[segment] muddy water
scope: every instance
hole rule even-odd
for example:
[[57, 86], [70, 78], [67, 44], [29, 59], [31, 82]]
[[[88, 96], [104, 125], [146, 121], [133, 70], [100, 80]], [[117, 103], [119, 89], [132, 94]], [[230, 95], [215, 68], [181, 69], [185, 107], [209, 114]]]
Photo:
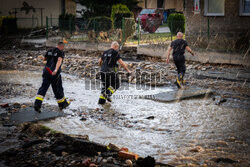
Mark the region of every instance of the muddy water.
[[[63, 111], [70, 114], [69, 116], [42, 123], [67, 134], [88, 135], [90, 140], [105, 144], [112, 143], [122, 147], [128, 147], [130, 151], [137, 153], [142, 156], [150, 155], [154, 157], [159, 161], [173, 165], [184, 164], [191, 164], [202, 165], [207, 164], [212, 166], [217, 165], [216, 158], [229, 158], [238, 162], [232, 164], [235, 166], [249, 166], [250, 146], [250, 132], [249, 127], [250, 116], [249, 111], [245, 110], [231, 108], [214, 105], [212, 99], [187, 100], [174, 103], [163, 103], [141, 99], [134, 99], [139, 95], [152, 95], [161, 92], [171, 91], [174, 88], [161, 87], [161, 88], [138, 90], [134, 85], [122, 84], [123, 88], [117, 91], [115, 98], [110, 106], [106, 105], [103, 110], [95, 110], [101, 107], [97, 103], [100, 92], [100, 86], [90, 89], [90, 81], [86, 79], [80, 79], [77, 77], [63, 74], [63, 83], [66, 97], [73, 100], [69, 108]], [[20, 98], [25, 102], [33, 102], [35, 94], [41, 83], [41, 74], [33, 72], [12, 72], [0, 71], [1, 82], [6, 82], [26, 85], [22, 89], [25, 94], [15, 97], [11, 97], [7, 99], [1, 99], [2, 102], [20, 102]], [[50, 87], [45, 99], [43, 103], [57, 105]], [[81, 122], [79, 114], [82, 114], [87, 120]], [[154, 119], [144, 119], [150, 116], [154, 116]], [[137, 95], [132, 97], [130, 96], [125, 97], [122, 95]], [[227, 163], [220, 164], [227, 167]], [[98, 81], [96, 85], [101, 85]]]

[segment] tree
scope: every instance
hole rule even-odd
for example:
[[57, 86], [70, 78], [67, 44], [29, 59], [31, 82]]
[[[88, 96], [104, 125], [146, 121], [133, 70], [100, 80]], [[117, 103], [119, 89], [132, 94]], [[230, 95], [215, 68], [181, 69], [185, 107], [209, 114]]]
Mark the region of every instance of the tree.
[[127, 5], [127, 7], [131, 10], [132, 10], [136, 7], [139, 2], [140, 1], [134, 0], [80, 0], [80, 4], [86, 7], [87, 8], [85, 12], [84, 10], [84, 14], [83, 17], [86, 18], [94, 17], [99, 16], [105, 16], [110, 17], [112, 8], [113, 5], [118, 4], [123, 4]]

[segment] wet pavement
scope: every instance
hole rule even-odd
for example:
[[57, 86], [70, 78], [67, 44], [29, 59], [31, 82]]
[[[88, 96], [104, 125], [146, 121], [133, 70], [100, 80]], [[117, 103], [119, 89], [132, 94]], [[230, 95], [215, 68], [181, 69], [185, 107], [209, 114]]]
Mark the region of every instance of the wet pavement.
[[[165, 103], [137, 98], [143, 95], [152, 95], [164, 92], [173, 91], [173, 87], [160, 87], [152, 90], [146, 87], [142, 90], [138, 90], [134, 84], [123, 83], [121, 89], [116, 92], [111, 105], [107, 105], [103, 108], [97, 105], [98, 98], [100, 93], [100, 83], [96, 82], [97, 86], [87, 79], [80, 79], [73, 75], [62, 74], [65, 94], [72, 102], [69, 109], [63, 110], [68, 116], [48, 121], [44, 121], [43, 124], [54, 129], [68, 134], [83, 135], [87, 134], [90, 140], [104, 144], [112, 143], [122, 147], [127, 147], [131, 151], [143, 156], [151, 155], [159, 161], [173, 165], [186, 164], [215, 166], [217, 165], [228, 166], [228, 164], [235, 166], [250, 166], [249, 160], [250, 128], [249, 124], [250, 118], [249, 110], [240, 108], [226, 107], [214, 104], [212, 98], [185, 100], [173, 103]], [[32, 103], [34, 99], [36, 92], [42, 82], [41, 73], [26, 71], [0, 71], [1, 83], [13, 85], [13, 91], [17, 92], [16, 96], [9, 95], [5, 97], [1, 96], [1, 103], [11, 103], [20, 102], [21, 98], [23, 103]], [[50, 88], [44, 101], [45, 105], [56, 105], [56, 101]], [[228, 159], [233, 160], [229, 162]]]

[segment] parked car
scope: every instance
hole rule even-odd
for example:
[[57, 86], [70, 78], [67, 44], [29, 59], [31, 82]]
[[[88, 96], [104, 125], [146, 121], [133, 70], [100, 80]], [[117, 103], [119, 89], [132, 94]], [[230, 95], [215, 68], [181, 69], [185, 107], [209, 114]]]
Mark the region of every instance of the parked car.
[[140, 23], [143, 30], [147, 32], [154, 33], [163, 22], [163, 11], [160, 9], [143, 9], [140, 13], [136, 20], [137, 22], [140, 18]]

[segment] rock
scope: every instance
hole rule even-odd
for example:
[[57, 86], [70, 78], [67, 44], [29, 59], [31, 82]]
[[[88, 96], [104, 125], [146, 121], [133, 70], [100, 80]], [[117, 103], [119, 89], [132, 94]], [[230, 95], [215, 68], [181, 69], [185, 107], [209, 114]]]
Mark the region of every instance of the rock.
[[23, 144], [22, 148], [27, 148], [32, 146], [38, 144], [46, 142], [46, 140], [38, 139], [36, 140], [32, 140], [34, 141], [27, 142]]
[[112, 157], [108, 157], [107, 160], [108, 163], [113, 163], [114, 158]]
[[156, 162], [155, 163], [155, 159], [153, 157], [149, 156], [145, 157], [147, 158], [138, 158], [138, 161], [137, 159], [136, 164], [140, 167], [154, 167]]
[[138, 159], [138, 155], [137, 154], [124, 151], [120, 151], [118, 154], [118, 158], [119, 157], [123, 159], [127, 159], [136, 160]]
[[122, 151], [128, 152], [129, 151], [128, 148], [125, 148], [123, 147], [119, 150]]
[[86, 121], [88, 119], [84, 117], [81, 117], [80, 120], [82, 121]]
[[68, 153], [63, 151], [62, 154], [63, 157], [65, 157], [69, 155]]
[[216, 141], [215, 145], [216, 144], [218, 146], [228, 146], [228, 143], [224, 141]]
[[107, 163], [107, 159], [103, 159], [102, 162], [103, 163]]
[[199, 146], [198, 146], [189, 150], [191, 152], [200, 152], [205, 150], [201, 147]]
[[131, 160], [127, 159], [125, 162], [128, 167], [133, 167], [133, 164]]
[[91, 163], [91, 159], [90, 158], [86, 158], [88, 159], [83, 160], [80, 166], [81, 167], [89, 167], [90, 163]]
[[8, 103], [3, 103], [5, 104], [0, 104], [0, 105], [2, 108], [6, 108], [10, 106], [9, 105]]
[[92, 64], [87, 64], [84, 69], [85, 70], [86, 70], [92, 67]]
[[96, 162], [98, 163], [98, 164], [102, 162], [103, 158], [102, 157], [98, 157]]
[[21, 105], [21, 108], [26, 108], [28, 106], [25, 105]]
[[39, 55], [37, 58], [41, 60], [43, 60], [44, 56], [43, 55]]
[[214, 99], [212, 100], [216, 102], [214, 102], [215, 105], [219, 105], [227, 101], [227, 100], [223, 98], [220, 96], [215, 96], [211, 99]]
[[15, 126], [13, 125], [15, 124], [6, 122], [2, 124], [4, 127], [10, 127]]
[[120, 148], [117, 146], [111, 143], [110, 142], [108, 146], [110, 150], [117, 151], [117, 152], [120, 151]]
[[153, 116], [148, 116], [150, 117], [146, 117], [145, 119], [152, 120], [156, 117]]
[[204, 67], [200, 70], [202, 71], [206, 71], [206, 68]]
[[13, 106], [15, 108], [20, 108], [22, 106], [18, 103], [14, 103]]
[[61, 156], [63, 151], [67, 149], [68, 148], [64, 145], [59, 145], [55, 147], [52, 151], [53, 152], [58, 156]]
[[216, 162], [217, 163], [221, 163], [219, 162], [226, 163], [237, 163], [238, 161], [230, 159], [231, 158], [217, 158], [212, 160]]

